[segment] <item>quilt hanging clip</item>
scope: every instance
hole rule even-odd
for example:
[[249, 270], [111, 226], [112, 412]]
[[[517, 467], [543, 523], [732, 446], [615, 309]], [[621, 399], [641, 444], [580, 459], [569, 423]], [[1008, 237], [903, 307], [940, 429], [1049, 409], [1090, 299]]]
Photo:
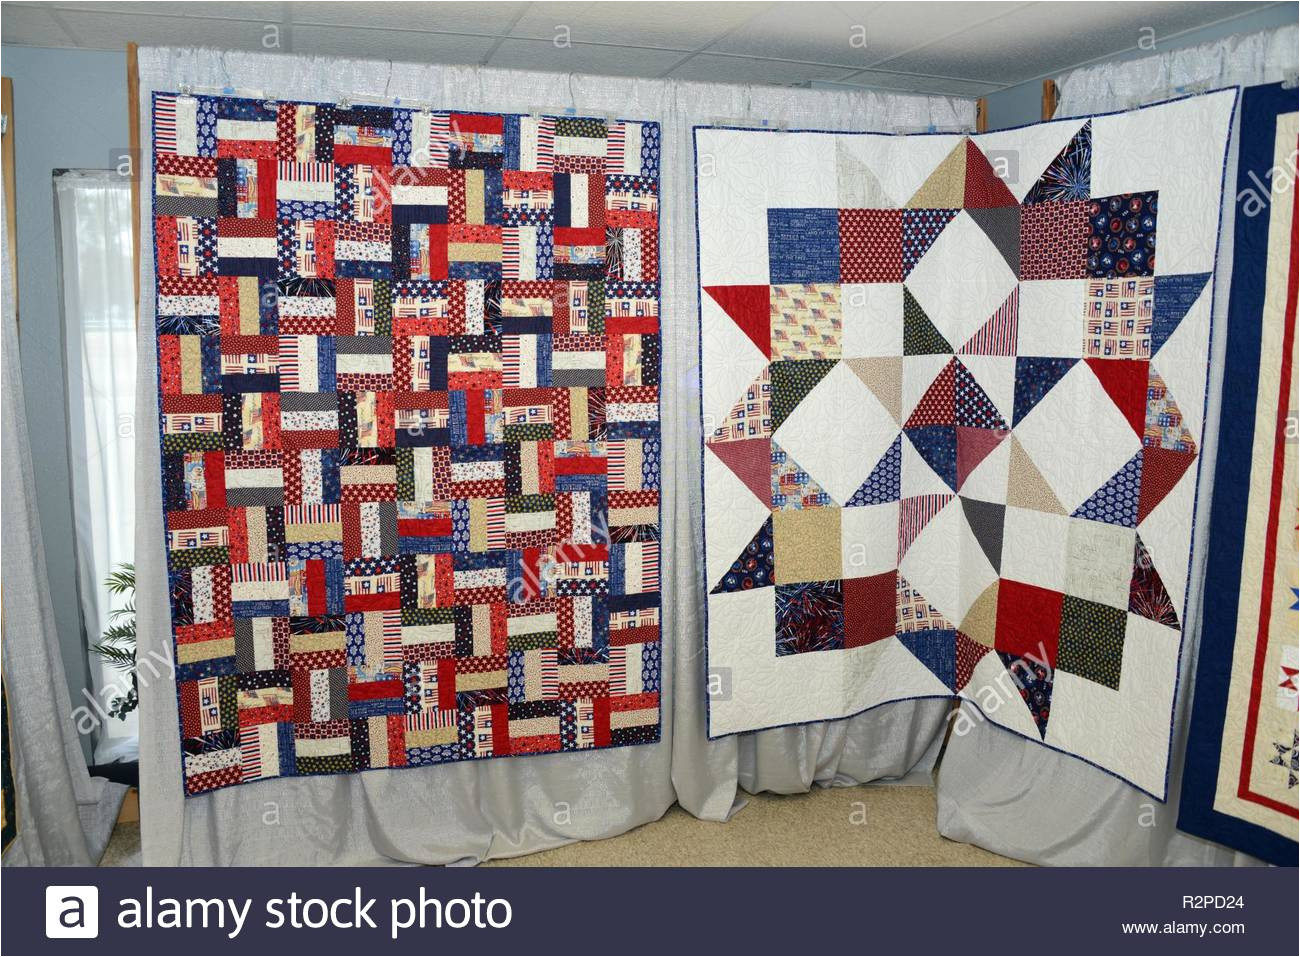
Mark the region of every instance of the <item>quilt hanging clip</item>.
[[185, 97], [193, 97], [201, 95], [208, 95], [234, 97], [263, 100], [268, 104], [276, 104], [275, 100], [266, 96], [265, 91], [256, 89], [238, 88], [228, 84], [218, 87], [196, 86], [187, 82], [181, 82], [177, 87], [178, 94]]
[[1129, 99], [1128, 108], [1133, 109], [1149, 104], [1160, 102], [1166, 100], [1192, 96], [1209, 91], [1213, 84], [1209, 79], [1191, 83], [1168, 86], [1149, 93], [1136, 93]]
[[917, 134], [935, 134], [968, 135], [975, 131], [969, 125], [963, 125], [952, 127], [942, 127], [931, 123], [912, 126], [901, 125], [891, 128], [894, 135], [903, 136]]
[[708, 125], [726, 128], [747, 129], [769, 129], [782, 132], [788, 131], [789, 125], [786, 121], [782, 120], [774, 122], [766, 118], [738, 117], [717, 116], [709, 119]]

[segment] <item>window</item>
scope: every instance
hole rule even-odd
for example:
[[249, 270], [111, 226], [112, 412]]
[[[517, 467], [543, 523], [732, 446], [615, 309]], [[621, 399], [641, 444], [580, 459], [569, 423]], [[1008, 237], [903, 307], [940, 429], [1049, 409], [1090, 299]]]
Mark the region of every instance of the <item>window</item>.
[[[136, 355], [130, 181], [110, 171], [68, 170], [55, 172], [56, 221], [64, 338], [68, 433], [78, 592], [88, 644], [96, 644], [109, 625], [114, 601], [104, 583], [111, 572], [134, 556], [134, 475]], [[134, 711], [124, 720], [106, 714], [113, 700], [131, 690], [131, 675], [90, 654], [90, 671], [101, 722], [94, 732], [96, 765], [137, 757], [138, 720]]]

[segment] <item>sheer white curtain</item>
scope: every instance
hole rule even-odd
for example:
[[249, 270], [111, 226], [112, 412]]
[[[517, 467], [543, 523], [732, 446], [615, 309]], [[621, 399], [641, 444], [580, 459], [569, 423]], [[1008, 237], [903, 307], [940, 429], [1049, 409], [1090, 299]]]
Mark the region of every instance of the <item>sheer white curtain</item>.
[[[54, 183], [60, 263], [69, 450], [79, 599], [89, 644], [97, 643], [109, 625], [114, 601], [104, 583], [111, 570], [134, 559], [135, 510], [134, 475], [136, 363], [130, 180], [112, 171], [68, 170], [57, 172]], [[82, 720], [95, 723], [95, 763], [135, 758], [138, 750], [138, 714], [132, 711], [124, 720], [107, 714], [115, 698], [123, 698], [131, 689], [130, 675], [91, 654], [90, 669], [98, 707], [87, 707]]]
[[[428, 104], [428, 108], [614, 116], [661, 121], [662, 273], [664, 623], [663, 736], [661, 743], [577, 756], [553, 755], [404, 771], [266, 782], [186, 799], [181, 795], [175, 692], [164, 679], [142, 687], [141, 776], [146, 864], [443, 862], [516, 855], [576, 840], [612, 836], [659, 817], [676, 800], [697, 815], [721, 820], [734, 810], [738, 788], [805, 791], [813, 781], [848, 783], [902, 774], [919, 761], [942, 727], [944, 702], [908, 702], [844, 721], [709, 741], [704, 736], [698, 334], [691, 126], [698, 124], [772, 124], [830, 129], [955, 129], [974, 125], [974, 101], [947, 98], [719, 85], [201, 50], [141, 49], [140, 54], [142, 143], [151, 143], [149, 103], [152, 90], [235, 88], [247, 95], [306, 100]], [[141, 652], [170, 653], [156, 442], [151, 435], [139, 445], [138, 488]], [[142, 243], [142, 311], [139, 344], [140, 417], [143, 423], [156, 415], [150, 243]], [[150, 236], [149, 207], [145, 202], [140, 226]]]
[[[939, 829], [945, 837], [974, 843], [1006, 855], [1039, 863], [1082, 866], [1226, 865], [1258, 863], [1252, 858], [1175, 830], [1192, 683], [1199, 638], [1201, 594], [1218, 429], [1226, 313], [1232, 261], [1237, 134], [1234, 130], [1228, 158], [1213, 316], [1212, 372], [1202, 448], [1201, 507], [1198, 511], [1186, 637], [1176, 707], [1168, 802], [1162, 804], [1092, 767], [977, 721], [969, 733], [951, 738], [938, 775]], [[1237, 36], [1133, 61], [1092, 66], [1059, 78], [1058, 118], [1125, 109], [1199, 89], [1277, 82], [1295, 74], [1297, 66], [1297, 27]]]
[[0, 469], [4, 503], [4, 533], [0, 540], [0, 593], [3, 597], [3, 668], [10, 725], [9, 747], [15, 782], [17, 835], [2, 857], [4, 866], [85, 866], [95, 864], [106, 845], [127, 788], [89, 775], [73, 720], [71, 702], [58, 643], [34, 487], [27, 413], [23, 391], [8, 236], [0, 236], [0, 276], [3, 286], [3, 316], [0, 322], [0, 437]]

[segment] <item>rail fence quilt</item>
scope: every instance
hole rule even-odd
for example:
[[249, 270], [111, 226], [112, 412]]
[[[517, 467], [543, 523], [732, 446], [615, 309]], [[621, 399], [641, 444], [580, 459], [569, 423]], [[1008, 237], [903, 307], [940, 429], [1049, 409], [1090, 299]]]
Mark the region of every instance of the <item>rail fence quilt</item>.
[[191, 794], [270, 777], [351, 772], [542, 752], [567, 752], [657, 741], [660, 727], [659, 370], [659, 129], [656, 123], [583, 118], [445, 112], [158, 93], [153, 100], [152, 183], [163, 500], [185, 790]]
[[1276, 84], [1247, 88], [1243, 94], [1223, 404], [1215, 478], [1202, 631], [1178, 819], [1179, 828], [1282, 865], [1296, 866], [1298, 797], [1297, 692], [1300, 663], [1297, 647], [1297, 585], [1297, 380], [1297, 162], [1298, 118], [1296, 89]]
[[701, 127], [695, 129], [710, 736], [850, 716], [883, 703], [913, 698], [959, 696], [975, 702], [985, 720], [1092, 763], [1163, 800], [1182, 640], [1206, 398], [1212, 303], [1226, 147], [1237, 93], [1222, 91], [1122, 113], [1070, 119], [979, 135], [754, 130]]

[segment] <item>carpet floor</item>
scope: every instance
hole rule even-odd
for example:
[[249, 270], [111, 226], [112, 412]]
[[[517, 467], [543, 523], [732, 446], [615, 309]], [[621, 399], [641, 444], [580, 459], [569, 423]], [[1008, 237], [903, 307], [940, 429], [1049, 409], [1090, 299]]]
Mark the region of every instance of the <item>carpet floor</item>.
[[[932, 787], [866, 786], [847, 788], [816, 788], [807, 794], [749, 796], [747, 805], [724, 824], [698, 820], [675, 805], [659, 820], [606, 840], [577, 843], [517, 858], [490, 861], [485, 866], [760, 866], [852, 867], [857, 866], [1024, 866], [978, 847], [943, 839], [936, 830], [936, 797]], [[118, 824], [100, 866], [139, 865], [140, 824]]]

